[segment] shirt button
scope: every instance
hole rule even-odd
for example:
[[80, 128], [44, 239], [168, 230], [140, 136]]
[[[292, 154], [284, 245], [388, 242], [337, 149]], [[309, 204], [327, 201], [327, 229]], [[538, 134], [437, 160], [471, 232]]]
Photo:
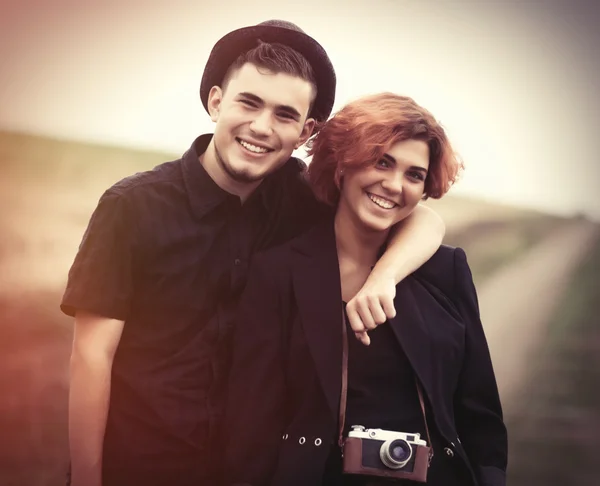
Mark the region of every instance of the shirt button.
[[237, 258], [234, 261], [234, 265], [237, 266], [239, 266], [241, 263], [241, 259]]
[[452, 449], [448, 447], [446, 447], [445, 446], [444, 451], [448, 457], [453, 457], [454, 455], [454, 453]]

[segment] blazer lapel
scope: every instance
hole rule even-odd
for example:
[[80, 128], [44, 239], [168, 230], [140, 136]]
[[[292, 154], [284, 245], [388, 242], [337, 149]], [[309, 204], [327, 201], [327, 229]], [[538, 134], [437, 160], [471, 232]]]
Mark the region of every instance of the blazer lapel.
[[329, 406], [334, 417], [337, 421], [341, 388], [342, 348], [342, 306], [340, 277], [333, 221], [329, 221], [314, 228], [295, 242], [293, 257], [293, 283], [296, 300], [306, 340], [315, 364], [316, 370]]
[[431, 339], [427, 332], [426, 324], [418, 304], [418, 291], [415, 286], [416, 282], [412, 277], [408, 277], [397, 285], [396, 290], [395, 306], [397, 311], [396, 316], [389, 321], [394, 333], [406, 355], [431, 404], [432, 393], [430, 389], [432, 382], [431, 375], [432, 371], [432, 356]]

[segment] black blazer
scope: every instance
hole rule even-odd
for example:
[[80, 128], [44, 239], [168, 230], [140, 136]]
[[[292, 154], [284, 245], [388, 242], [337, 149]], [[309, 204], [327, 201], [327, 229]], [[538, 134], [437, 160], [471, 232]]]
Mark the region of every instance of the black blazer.
[[[255, 257], [240, 306], [233, 341], [233, 352], [224, 430], [226, 441], [224, 475], [226, 484], [301, 486], [320, 485], [327, 457], [336, 439], [341, 385], [342, 345], [342, 306], [340, 276], [332, 220], [285, 244]], [[455, 461], [464, 461], [472, 473], [474, 483], [484, 486], [504, 486], [507, 457], [507, 435], [488, 348], [479, 316], [477, 297], [464, 251], [443, 245], [425, 265], [397, 285], [395, 303], [397, 314], [389, 323], [402, 346], [424, 391], [433, 413], [433, 421]]]

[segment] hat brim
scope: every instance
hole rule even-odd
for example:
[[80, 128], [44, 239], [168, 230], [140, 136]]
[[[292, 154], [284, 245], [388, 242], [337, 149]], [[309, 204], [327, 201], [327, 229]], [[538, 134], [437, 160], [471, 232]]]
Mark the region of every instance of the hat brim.
[[279, 43], [290, 47], [303, 55], [312, 67], [315, 77], [317, 88], [317, 95], [310, 116], [320, 122], [327, 120], [333, 107], [335, 95], [336, 81], [335, 71], [325, 50], [316, 40], [304, 33], [286, 28], [264, 25], [259, 25], [243, 28], [230, 32], [218, 41], [212, 50], [206, 65], [203, 75], [200, 88], [200, 96], [204, 107], [208, 112], [208, 97], [212, 86], [220, 86], [228, 69], [239, 55], [257, 46], [259, 40], [269, 43]]

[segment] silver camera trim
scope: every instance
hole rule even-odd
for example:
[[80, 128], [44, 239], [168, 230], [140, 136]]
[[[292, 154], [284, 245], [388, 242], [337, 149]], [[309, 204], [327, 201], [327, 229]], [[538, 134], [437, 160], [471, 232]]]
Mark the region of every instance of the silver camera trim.
[[[396, 438], [385, 441], [380, 447], [379, 455], [381, 460], [384, 465], [390, 469], [400, 469], [406, 466], [412, 457], [413, 455], [413, 449], [412, 445], [407, 440], [401, 439]], [[390, 445], [394, 442], [400, 440], [408, 445], [409, 451], [408, 457], [402, 461], [398, 461], [391, 457], [390, 450]]]
[[[392, 431], [381, 429], [368, 429], [359, 425], [354, 425], [349, 432], [348, 437], [351, 437], [365, 439], [372, 439], [384, 441], [399, 439], [405, 440], [407, 443], [417, 445], [427, 446], [427, 442], [420, 438], [420, 433], [407, 433]], [[408, 440], [409, 436], [415, 440]]]

